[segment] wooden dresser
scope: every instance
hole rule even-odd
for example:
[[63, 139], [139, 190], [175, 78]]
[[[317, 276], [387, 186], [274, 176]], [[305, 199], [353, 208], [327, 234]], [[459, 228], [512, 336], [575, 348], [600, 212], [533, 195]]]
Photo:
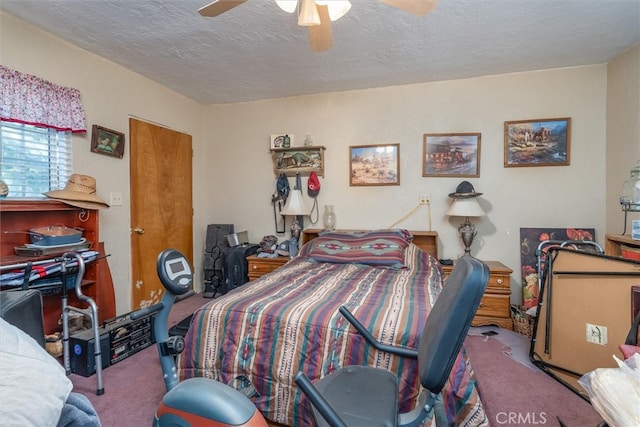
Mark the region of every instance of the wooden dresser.
[[285, 257], [281, 256], [273, 258], [263, 258], [253, 255], [247, 257], [248, 267], [248, 273], [249, 281], [255, 280], [263, 275], [268, 273], [274, 270], [287, 263], [290, 259], [289, 257]]
[[[490, 269], [490, 276], [488, 284], [477, 313], [472, 322], [472, 326], [497, 325], [505, 329], [513, 330], [513, 326], [510, 311], [510, 297], [511, 293], [510, 282], [510, 276], [514, 271], [497, 261], [484, 261]], [[452, 271], [453, 266], [442, 266], [446, 277]]]

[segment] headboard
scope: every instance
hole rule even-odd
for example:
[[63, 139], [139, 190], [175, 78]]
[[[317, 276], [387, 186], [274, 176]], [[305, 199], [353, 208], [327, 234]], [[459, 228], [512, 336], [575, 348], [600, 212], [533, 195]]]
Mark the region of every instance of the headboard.
[[[417, 246], [431, 255], [438, 260], [438, 233], [434, 231], [414, 231], [408, 230], [413, 236], [413, 243]], [[301, 245], [319, 236], [319, 234], [326, 230], [318, 229], [306, 229], [302, 231], [301, 240]], [[335, 231], [342, 232], [350, 232], [367, 231], [365, 230], [350, 230], [343, 229]]]

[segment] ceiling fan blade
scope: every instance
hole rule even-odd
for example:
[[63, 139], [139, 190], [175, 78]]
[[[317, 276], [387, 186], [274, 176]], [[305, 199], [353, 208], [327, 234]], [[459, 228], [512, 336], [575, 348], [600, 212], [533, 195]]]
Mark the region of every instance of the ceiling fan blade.
[[319, 52], [327, 50], [332, 47], [332, 28], [327, 5], [317, 5], [318, 13], [320, 17], [320, 25], [308, 27], [309, 37], [312, 52]]
[[202, 16], [209, 17], [214, 17], [219, 15], [243, 3], [248, 0], [215, 0], [209, 4], [199, 9], [198, 11]]
[[439, 0], [379, 0], [383, 3], [396, 8], [412, 13], [419, 16], [423, 16], [429, 14], [436, 6]]

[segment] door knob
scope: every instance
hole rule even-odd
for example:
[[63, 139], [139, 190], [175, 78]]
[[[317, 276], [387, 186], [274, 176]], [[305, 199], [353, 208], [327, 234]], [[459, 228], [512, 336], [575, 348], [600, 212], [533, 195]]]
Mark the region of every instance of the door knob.
[[135, 229], [134, 227], [134, 231], [139, 234], [144, 234], [145, 230], [144, 229], [140, 227], [136, 227]]

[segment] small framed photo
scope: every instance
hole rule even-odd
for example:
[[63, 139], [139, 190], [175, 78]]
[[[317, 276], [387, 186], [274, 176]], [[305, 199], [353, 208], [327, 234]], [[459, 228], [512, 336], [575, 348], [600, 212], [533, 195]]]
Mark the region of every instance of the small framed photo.
[[386, 144], [378, 145], [350, 146], [350, 186], [377, 186], [400, 185], [399, 144]]
[[112, 156], [119, 158], [123, 158], [125, 146], [125, 142], [124, 133], [119, 132], [96, 125], [92, 125], [91, 152]]
[[443, 133], [441, 134], [424, 134], [423, 139], [423, 177], [480, 177], [481, 133]]
[[288, 148], [296, 146], [294, 142], [295, 138], [293, 134], [281, 134], [270, 134], [270, 150]]
[[558, 118], [556, 119], [544, 119], [509, 121], [504, 122], [504, 167], [551, 166], [568, 166], [570, 161], [571, 118]]

